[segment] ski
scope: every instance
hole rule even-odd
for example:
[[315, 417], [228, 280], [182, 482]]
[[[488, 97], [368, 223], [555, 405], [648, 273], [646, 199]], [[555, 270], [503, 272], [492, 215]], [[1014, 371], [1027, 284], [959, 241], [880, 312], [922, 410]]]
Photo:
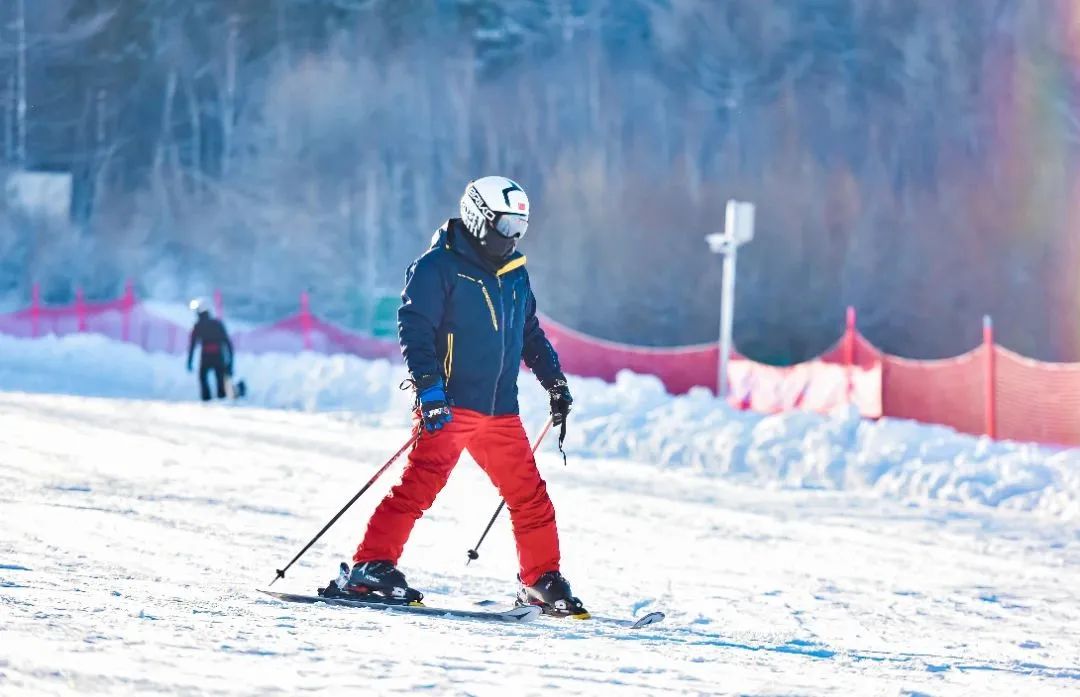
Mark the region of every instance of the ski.
[[626, 619], [592, 615], [588, 619], [575, 620], [571, 618], [557, 617], [544, 614], [544, 618], [552, 623], [575, 622], [583, 622], [587, 624], [596, 624], [634, 630], [639, 629], [662, 622], [667, 616], [662, 612], [655, 611], [636, 619]]
[[[553, 622], [576, 621], [599, 624], [629, 629], [641, 629], [661, 622], [666, 619], [665, 613], [658, 611], [652, 611], [636, 619], [626, 619], [591, 615], [588, 619], [578, 620], [544, 615], [544, 618]], [[477, 606], [485, 607], [497, 605], [497, 601], [486, 599], [475, 602]]]
[[602, 621], [624, 626], [629, 629], [638, 629], [653, 625], [662, 622], [666, 617], [665, 613], [658, 611], [652, 611], [635, 620], [625, 619], [600, 618]]
[[540, 607], [531, 606], [489, 611], [440, 608], [421, 605], [389, 602], [380, 600], [370, 600], [341, 597], [328, 597], [280, 592], [258, 589], [262, 593], [282, 601], [312, 604], [323, 603], [330, 605], [376, 609], [430, 616], [460, 618], [504, 622], [527, 622], [536, 619], [541, 613]]

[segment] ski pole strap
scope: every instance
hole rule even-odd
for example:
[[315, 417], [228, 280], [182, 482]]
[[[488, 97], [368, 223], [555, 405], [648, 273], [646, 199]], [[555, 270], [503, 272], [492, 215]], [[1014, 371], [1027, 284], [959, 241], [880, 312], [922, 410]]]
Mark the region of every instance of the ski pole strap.
[[564, 448], [564, 442], [566, 435], [566, 417], [564, 416], [562, 420], [558, 442], [558, 447], [564, 461], [564, 466], [567, 466], [567, 457]]

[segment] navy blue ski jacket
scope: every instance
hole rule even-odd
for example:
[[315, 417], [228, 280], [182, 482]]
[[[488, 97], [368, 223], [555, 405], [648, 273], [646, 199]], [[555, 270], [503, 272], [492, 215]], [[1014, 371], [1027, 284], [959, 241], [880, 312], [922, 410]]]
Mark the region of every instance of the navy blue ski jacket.
[[431, 248], [409, 267], [398, 313], [399, 342], [408, 369], [414, 379], [429, 375], [442, 375], [453, 405], [492, 415], [518, 414], [517, 380], [522, 359], [546, 388], [562, 376], [559, 360], [536, 318], [536, 304], [522, 254], [516, 252], [499, 268], [494, 268], [474, 247], [460, 219], [451, 219], [434, 234]]

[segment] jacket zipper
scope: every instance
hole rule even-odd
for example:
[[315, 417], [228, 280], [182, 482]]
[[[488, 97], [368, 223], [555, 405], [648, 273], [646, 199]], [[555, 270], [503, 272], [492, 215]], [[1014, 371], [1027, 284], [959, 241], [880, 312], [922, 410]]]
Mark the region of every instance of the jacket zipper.
[[481, 283], [481, 288], [490, 313], [494, 329], [497, 333], [499, 330], [499, 323], [496, 317], [493, 302], [485, 285]]
[[[496, 315], [495, 307], [486, 285], [479, 279], [458, 272], [458, 276], [479, 285], [488, 308], [494, 330], [499, 333], [499, 319]], [[491, 400], [490, 415], [494, 415], [499, 385], [505, 365], [505, 354], [506, 350], [505, 337], [500, 337], [500, 351], [499, 368]], [[502, 286], [501, 277], [496, 273], [496, 281], [499, 289], [500, 303], [500, 315], [505, 326], [505, 314], [502, 310], [504, 306], [502, 302]], [[452, 368], [452, 358], [448, 351], [448, 366]], [[447, 368], [447, 383], [449, 380], [449, 368]], [[452, 334], [449, 341], [452, 347]], [[516, 299], [516, 288], [515, 290], [515, 301]]]
[[445, 382], [448, 388], [452, 371], [453, 361], [453, 349], [454, 335], [452, 331], [447, 334], [447, 351], [444, 360], [444, 368]]
[[[495, 309], [490, 295], [484, 283], [480, 280], [461, 273], [456, 274], [460, 277], [478, 284], [482, 292], [489, 311], [494, 330], [497, 332], [499, 331], [499, 324], [496, 315]], [[501, 288], [501, 280], [497, 279]]]

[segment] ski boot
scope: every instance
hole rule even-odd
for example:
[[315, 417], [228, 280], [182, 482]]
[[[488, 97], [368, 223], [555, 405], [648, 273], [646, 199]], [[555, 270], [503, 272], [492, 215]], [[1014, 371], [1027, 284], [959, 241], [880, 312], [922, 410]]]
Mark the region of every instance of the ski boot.
[[325, 597], [349, 597], [398, 604], [419, 604], [423, 597], [422, 592], [409, 587], [403, 573], [389, 561], [372, 561], [354, 564], [351, 571], [346, 563], [341, 563], [338, 577], [319, 593]]
[[534, 585], [522, 585], [515, 602], [515, 606], [535, 605], [539, 606], [544, 614], [559, 617], [568, 617], [574, 619], [587, 619], [591, 616], [579, 599], [573, 596], [569, 583], [557, 570], [543, 574]]

